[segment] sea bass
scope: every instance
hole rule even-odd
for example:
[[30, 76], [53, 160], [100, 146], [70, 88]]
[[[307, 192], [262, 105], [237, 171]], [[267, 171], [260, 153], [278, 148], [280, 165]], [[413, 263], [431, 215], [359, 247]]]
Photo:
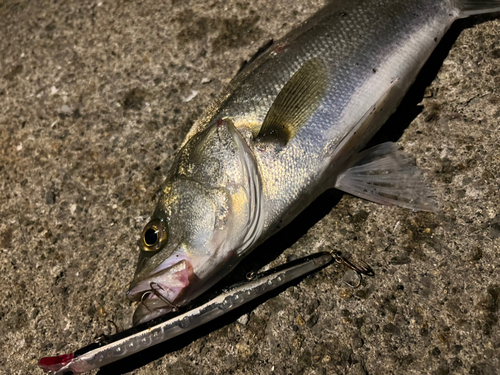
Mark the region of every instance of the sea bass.
[[141, 248], [136, 272], [127, 295], [130, 300], [141, 301], [134, 315], [134, 324], [142, 323], [186, 304], [215, 284], [261, 243], [286, 225], [326, 189], [335, 188], [378, 203], [396, 205], [417, 210], [434, 211], [438, 209], [417, 167], [413, 166], [409, 157], [394, 144], [386, 143], [364, 151], [360, 151], [394, 111], [435, 47], [454, 21], [467, 16], [500, 10], [500, 0], [334, 0], [298, 28], [270, 46], [242, 69], [225, 90], [208, 108], [188, 133], [165, 182], [156, 209], [141, 235]]

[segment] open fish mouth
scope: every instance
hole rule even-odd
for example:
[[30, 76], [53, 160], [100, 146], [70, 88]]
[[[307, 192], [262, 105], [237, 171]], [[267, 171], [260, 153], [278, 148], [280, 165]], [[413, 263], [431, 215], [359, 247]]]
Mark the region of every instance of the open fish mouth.
[[140, 324], [157, 317], [177, 309], [176, 300], [183, 290], [189, 286], [192, 273], [192, 268], [190, 263], [184, 259], [171, 266], [143, 279], [133, 282], [127, 293], [127, 297], [131, 300], [140, 302], [134, 313], [133, 322], [134, 325]]

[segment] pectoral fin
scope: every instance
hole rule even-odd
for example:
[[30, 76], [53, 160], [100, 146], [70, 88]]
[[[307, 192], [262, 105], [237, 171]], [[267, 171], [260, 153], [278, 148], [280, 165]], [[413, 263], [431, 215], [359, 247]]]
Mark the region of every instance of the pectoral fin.
[[351, 160], [351, 166], [338, 177], [335, 187], [350, 194], [381, 204], [394, 205], [410, 209], [433, 212], [437, 211], [437, 206], [433, 199], [434, 195], [424, 182], [422, 174], [419, 168], [411, 164], [412, 160], [404, 151], [398, 150], [398, 146], [391, 142], [387, 142], [362, 152]]
[[256, 141], [265, 142], [275, 142], [282, 145], [286, 145], [293, 137], [319, 106], [325, 92], [327, 85], [327, 71], [324, 62], [319, 58], [315, 57], [307, 61], [290, 79], [279, 93], [270, 109], [256, 138]]

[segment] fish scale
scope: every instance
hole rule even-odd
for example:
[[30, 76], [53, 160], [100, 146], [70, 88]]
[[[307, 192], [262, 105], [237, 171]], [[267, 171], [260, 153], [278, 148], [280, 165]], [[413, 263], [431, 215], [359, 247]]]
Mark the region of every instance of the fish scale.
[[[294, 196], [302, 207], [304, 195], [299, 193], [322, 174], [327, 173], [330, 161], [325, 156], [325, 150], [335, 148], [342, 134], [347, 132], [394, 79], [400, 77], [401, 92], [405, 92], [436, 45], [436, 38], [440, 39], [451, 22], [449, 11], [442, 3], [433, 1], [424, 2], [426, 7], [420, 2], [395, 1], [354, 1], [343, 4], [336, 2], [319, 12], [331, 14], [320, 21], [305, 33], [288, 43], [289, 37], [285, 37], [283, 44], [288, 45], [280, 52], [270, 51], [258, 61], [259, 66], [246, 77], [243, 84], [232, 92], [220, 110], [220, 116], [236, 118], [235, 126], [246, 135], [248, 142], [252, 145], [252, 134], [247, 131], [246, 119], [257, 117], [262, 121], [280, 90], [304, 62], [314, 56], [320, 56], [328, 65], [330, 76], [329, 89], [326, 94], [321, 107], [301, 129], [301, 133], [285, 151], [270, 156], [259, 152], [254, 153], [263, 176], [280, 176], [267, 183], [264, 178], [264, 187], [270, 194], [264, 194], [268, 211], [265, 227], [270, 229], [286, 215], [288, 223], [302, 209], [290, 207]], [[373, 134], [394, 110], [401, 99], [400, 94], [377, 123], [370, 128]], [[309, 202], [332, 185], [319, 183], [310, 195]], [[210, 126], [213, 119], [204, 119], [204, 124], [196, 127]], [[359, 150], [367, 142], [360, 142], [351, 153]], [[374, 43], [372, 38], [383, 39], [383, 43]], [[385, 12], [377, 13], [376, 7], [382, 7]], [[422, 16], [415, 18], [414, 12], [420, 12]], [[367, 38], [366, 32], [370, 27], [372, 31]], [[319, 163], [322, 168], [310, 168]]]

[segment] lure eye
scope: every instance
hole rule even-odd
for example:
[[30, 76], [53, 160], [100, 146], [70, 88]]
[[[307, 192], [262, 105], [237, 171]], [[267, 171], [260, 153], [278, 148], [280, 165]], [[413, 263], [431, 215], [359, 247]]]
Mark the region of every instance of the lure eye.
[[165, 245], [167, 238], [167, 233], [166, 229], [164, 225], [161, 221], [155, 219], [149, 222], [144, 228], [142, 233], [141, 240], [142, 249], [149, 252], [153, 251], [157, 251], [161, 249]]

